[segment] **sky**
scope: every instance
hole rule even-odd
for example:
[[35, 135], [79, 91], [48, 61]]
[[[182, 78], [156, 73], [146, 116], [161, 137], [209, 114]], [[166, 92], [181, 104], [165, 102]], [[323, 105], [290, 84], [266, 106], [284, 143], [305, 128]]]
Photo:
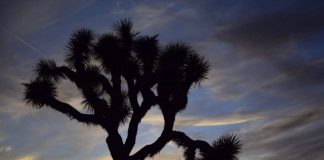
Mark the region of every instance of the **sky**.
[[[23, 101], [23, 87], [21, 83], [29, 82], [34, 76], [33, 68], [38, 59], [54, 59], [58, 64], [63, 65], [67, 40], [74, 30], [81, 27], [91, 27], [97, 34], [111, 31], [113, 23], [122, 18], [128, 17], [133, 20], [135, 30], [148, 35], [158, 34], [162, 45], [170, 42], [183, 41], [192, 45], [200, 54], [204, 55], [211, 65], [211, 69], [206, 80], [200, 86], [194, 86], [190, 91], [187, 109], [179, 114], [176, 121], [175, 129], [183, 131], [193, 139], [200, 139], [210, 142], [227, 133], [233, 133], [239, 136], [243, 144], [242, 151], [239, 155], [240, 160], [322, 160], [324, 155], [324, 34], [324, 2], [319, 0], [308, 1], [304, 0], [285, 1], [279, 0], [200, 0], [144, 1], [127, 0], [123, 1], [85, 0], [46, 0], [1, 0], [0, 5], [0, 145], [0, 159], [13, 160], [111, 160], [109, 152], [105, 143], [106, 133], [99, 127], [89, 127], [68, 118], [63, 115], [48, 108], [37, 109], [32, 108]], [[140, 125], [135, 151], [155, 140], [161, 132], [162, 121], [160, 111], [155, 108], [149, 112]], [[59, 98], [81, 110], [81, 99], [76, 87], [69, 82], [63, 81], [59, 87]], [[169, 143], [154, 159], [182, 159], [181, 151], [173, 143]], [[124, 139], [127, 125], [119, 128]]]

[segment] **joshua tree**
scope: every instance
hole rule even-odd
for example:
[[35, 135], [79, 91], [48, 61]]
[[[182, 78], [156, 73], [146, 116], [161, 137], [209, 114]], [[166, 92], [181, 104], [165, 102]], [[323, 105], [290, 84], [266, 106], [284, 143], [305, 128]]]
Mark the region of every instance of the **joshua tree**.
[[[107, 133], [106, 143], [114, 160], [140, 160], [156, 155], [170, 140], [184, 149], [184, 157], [188, 160], [200, 159], [205, 160], [215, 159], [222, 160], [235, 160], [240, 149], [240, 141], [233, 135], [225, 135], [210, 144], [204, 141], [192, 139], [182, 132], [173, 129], [176, 114], [186, 108], [188, 92], [193, 85], [198, 84], [205, 79], [209, 68], [208, 62], [189, 45], [181, 42], [173, 43], [160, 47], [157, 35], [151, 36], [141, 36], [132, 29], [131, 20], [126, 19], [116, 22], [111, 33], [97, 35], [90, 29], [82, 28], [72, 33], [67, 45], [66, 66], [57, 66], [53, 60], [39, 60], [35, 68], [37, 76], [29, 83], [24, 84], [25, 88], [25, 99], [27, 103], [37, 108], [49, 107], [66, 115], [70, 118], [89, 125], [102, 127]], [[145, 115], [153, 107], [159, 107], [164, 119], [164, 126], [161, 135], [151, 144], [145, 146], [133, 154], [130, 153], [134, 147], [139, 124]], [[72, 106], [57, 99], [57, 85], [60, 79], [72, 81], [78, 88], [83, 98], [83, 104], [88, 112], [80, 112]], [[129, 124], [127, 138], [123, 141], [118, 129], [123, 124]], [[142, 97], [143, 101], [139, 103], [138, 96]]]

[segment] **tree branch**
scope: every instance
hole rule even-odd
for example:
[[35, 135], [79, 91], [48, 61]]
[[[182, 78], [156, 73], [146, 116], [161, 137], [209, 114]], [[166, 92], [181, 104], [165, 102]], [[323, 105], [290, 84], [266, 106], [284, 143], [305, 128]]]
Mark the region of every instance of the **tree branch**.
[[[96, 93], [91, 88], [88, 84], [83, 82], [83, 78], [88, 78], [86, 77], [78, 77], [81, 75], [76, 75], [78, 74], [67, 67], [63, 66], [58, 68], [60, 69], [59, 70], [68, 78], [73, 82], [75, 83], [77, 87], [81, 89], [88, 103], [90, 103], [92, 107], [93, 106], [96, 113], [100, 113], [103, 114], [108, 113], [108, 108], [106, 100], [103, 99], [98, 97]], [[109, 83], [108, 81], [107, 86]]]
[[133, 148], [135, 144], [137, 134], [139, 123], [140, 123], [142, 119], [150, 108], [151, 106], [151, 104], [148, 104], [147, 101], [144, 100], [142, 103], [141, 108], [135, 112], [133, 114], [129, 124], [128, 132], [127, 137], [125, 143], [125, 149], [127, 154], [129, 154]]
[[138, 87], [136, 84], [135, 86], [134, 79], [129, 76], [124, 76], [126, 80], [128, 87], [128, 94], [129, 100], [134, 112], [136, 112], [140, 108], [137, 98], [138, 91], [139, 93]]
[[138, 160], [142, 160], [146, 158], [148, 156], [152, 157], [153, 156], [162, 150], [162, 149], [171, 139], [172, 130], [174, 125], [175, 117], [175, 113], [167, 113], [162, 111], [164, 118], [164, 127], [162, 132], [160, 136], [156, 141], [149, 145], [147, 145], [145, 146], [133, 155], [132, 154], [131, 159]]
[[226, 150], [224, 153], [224, 150], [218, 150], [216, 149], [208, 143], [204, 141], [200, 140], [193, 140], [184, 133], [179, 131], [173, 131], [172, 134], [172, 140], [179, 146], [180, 146], [184, 147], [186, 151], [184, 154], [184, 155], [186, 158], [186, 160], [193, 160], [195, 157], [195, 150], [198, 149], [199, 149], [201, 153], [203, 153], [204, 158], [206, 158], [206, 160], [213, 159], [216, 157], [219, 157], [219, 159], [233, 159], [237, 153], [234, 153], [229, 150]]
[[128, 156], [129, 155], [125, 154], [122, 141], [122, 138], [118, 132], [118, 129], [109, 129], [108, 131], [109, 135], [106, 140], [106, 142], [108, 146], [112, 157], [117, 160], [126, 160], [126, 156], [127, 158]]
[[[135, 145], [138, 128], [138, 126], [142, 119], [151, 107], [157, 103], [157, 98], [154, 94], [152, 90], [148, 89], [150, 88], [146, 86], [141, 86], [141, 90], [140, 88], [143, 97], [143, 101], [140, 108], [136, 109], [135, 109], [129, 124], [128, 132], [127, 137], [125, 143], [125, 147], [126, 153], [130, 153], [134, 146]], [[137, 96], [136, 99], [136, 101], [138, 104], [137, 100]], [[138, 83], [137, 85], [139, 87], [140, 87]]]
[[109, 81], [106, 77], [106, 76], [100, 74], [100, 78], [99, 76], [100, 80], [101, 84], [102, 84], [103, 88], [106, 92], [107, 93], [111, 96], [112, 92], [112, 86]]
[[68, 116], [72, 119], [75, 119], [81, 122], [88, 124], [96, 125], [100, 125], [100, 120], [98, 119], [93, 115], [88, 114], [84, 114], [80, 112], [73, 107], [66, 103], [60, 101], [54, 98], [48, 101], [48, 105], [52, 108]]
[[184, 133], [182, 132], [177, 131], [173, 131], [172, 134], [172, 140], [179, 146], [183, 147], [185, 151], [184, 154], [185, 159], [188, 160], [194, 160], [195, 156], [195, 152], [197, 148], [197, 147], [194, 140], [193, 140]]

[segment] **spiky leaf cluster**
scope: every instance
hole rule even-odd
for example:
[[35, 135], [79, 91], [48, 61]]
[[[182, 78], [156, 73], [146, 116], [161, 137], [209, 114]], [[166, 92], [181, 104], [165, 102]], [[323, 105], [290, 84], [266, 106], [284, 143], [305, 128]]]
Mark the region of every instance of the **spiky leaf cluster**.
[[172, 108], [173, 112], [177, 112], [185, 109], [187, 102], [187, 95], [191, 85], [194, 83], [197, 83], [206, 78], [209, 67], [208, 63], [204, 59], [204, 58], [198, 55], [195, 50], [192, 49], [190, 45], [184, 43], [178, 42], [179, 43], [170, 44], [163, 48], [160, 57], [159, 57], [157, 73], [158, 79], [158, 89], [160, 94], [172, 104]]
[[191, 83], [198, 82], [206, 78], [207, 73], [209, 69], [209, 66], [207, 62], [203, 57], [199, 55], [187, 44], [179, 42], [174, 44], [167, 45], [162, 51], [159, 61], [159, 65], [158, 74], [160, 82], [161, 83], [169, 85], [174, 85], [182, 83]]
[[57, 68], [56, 63], [52, 60], [46, 60], [42, 59], [38, 61], [35, 68], [35, 71], [37, 75], [37, 78], [45, 79], [49, 80], [58, 81], [60, 78], [64, 77], [64, 74]]
[[32, 106], [39, 108], [43, 106], [48, 104], [48, 102], [54, 98], [57, 94], [56, 88], [54, 84], [51, 81], [43, 79], [37, 79], [27, 83], [23, 84], [25, 87], [24, 98], [28, 104], [29, 103], [33, 105]]
[[[110, 114], [109, 116], [115, 117], [112, 119], [114, 119], [120, 124], [126, 124], [130, 117], [131, 117], [132, 113], [132, 109], [129, 104], [127, 96], [127, 93], [124, 91], [123, 91], [119, 100], [120, 100], [119, 104], [121, 105], [117, 108], [112, 108], [114, 107], [109, 108], [111, 116]], [[110, 100], [110, 106], [112, 106], [112, 102]]]
[[84, 83], [85, 83], [90, 87], [91, 87], [94, 92], [99, 96], [102, 94], [102, 88], [100, 80], [101, 73], [101, 69], [98, 66], [94, 65], [87, 65], [84, 72], [82, 73], [82, 77], [87, 77], [83, 79]]
[[122, 92], [121, 106], [118, 109], [117, 115], [119, 123], [124, 124], [126, 123], [131, 116], [132, 114], [132, 110], [130, 106], [129, 105], [128, 101], [127, 94], [126, 92]]
[[241, 148], [241, 144], [238, 137], [232, 134], [228, 134], [221, 137], [216, 141], [215, 140], [212, 144], [212, 146], [215, 150], [215, 154], [216, 152], [218, 156], [223, 158], [225, 160], [233, 160], [237, 159], [237, 154], [240, 152]]
[[[113, 26], [113, 30], [116, 35], [121, 38], [122, 43], [126, 43], [130, 44], [132, 40], [132, 38], [136, 36], [138, 33], [133, 30], [133, 24], [131, 20], [127, 18], [117, 21]], [[129, 49], [131, 48], [127, 48], [125, 49]]]
[[94, 49], [95, 50], [94, 55], [96, 60], [100, 61], [100, 62], [107, 73], [111, 72], [113, 70], [120, 68], [121, 62], [121, 58], [119, 54], [119, 46], [118, 37], [113, 34], [110, 33], [106, 34], [100, 35]]
[[199, 83], [203, 80], [207, 78], [207, 74], [210, 66], [209, 65], [203, 56], [201, 56], [198, 54], [194, 52], [187, 57], [187, 61], [184, 69], [185, 73], [184, 76], [186, 80], [187, 81], [192, 82]]
[[136, 57], [141, 63], [143, 70], [150, 71], [154, 70], [156, 66], [156, 62], [157, 58], [159, 55], [159, 48], [160, 50], [159, 43], [157, 37], [157, 35], [151, 37], [149, 36], [142, 36], [136, 39], [134, 46], [134, 50], [136, 55]]
[[66, 61], [71, 68], [74, 68], [78, 70], [81, 70], [85, 68], [87, 64], [89, 64], [90, 59], [90, 55], [89, 54], [91, 51], [94, 43], [95, 35], [92, 30], [91, 30], [87, 28], [82, 28], [78, 30], [72, 33], [72, 34], [69, 41], [68, 40], [67, 50]]

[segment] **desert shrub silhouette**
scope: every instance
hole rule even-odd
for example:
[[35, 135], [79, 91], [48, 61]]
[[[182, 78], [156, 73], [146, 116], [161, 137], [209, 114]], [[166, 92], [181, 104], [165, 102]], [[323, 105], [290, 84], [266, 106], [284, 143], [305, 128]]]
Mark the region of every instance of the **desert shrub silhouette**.
[[[203, 160], [236, 160], [241, 146], [240, 142], [235, 135], [226, 135], [211, 143], [199, 140], [193, 140], [184, 133], [173, 129], [175, 118], [178, 112], [186, 109], [188, 92], [192, 86], [204, 80], [210, 67], [205, 58], [197, 53], [190, 45], [181, 42], [171, 43], [162, 47], [159, 43], [157, 35], [151, 36], [142, 36], [132, 28], [132, 23], [128, 18], [116, 22], [113, 26], [113, 32], [97, 35], [92, 30], [85, 28], [79, 29], [72, 33], [67, 45], [66, 66], [57, 66], [53, 60], [39, 60], [35, 67], [36, 77], [31, 82], [23, 84], [25, 88], [25, 99], [27, 103], [37, 108], [49, 107], [60, 112], [77, 121], [93, 126], [101, 126], [107, 133], [106, 143], [114, 160], [140, 160], [156, 155], [171, 140], [184, 149], [184, 158], [188, 160], [198, 159]], [[145, 115], [153, 106], [161, 110], [164, 120], [164, 126], [161, 135], [151, 144], [145, 146], [133, 154], [131, 152], [135, 144], [138, 126]], [[80, 112], [72, 106], [57, 99], [57, 85], [61, 79], [72, 81], [76, 85], [83, 97], [83, 104], [87, 109], [87, 113]], [[118, 129], [123, 124], [129, 124], [127, 138], [123, 141]], [[142, 96], [143, 101], [139, 104], [138, 95]]]

